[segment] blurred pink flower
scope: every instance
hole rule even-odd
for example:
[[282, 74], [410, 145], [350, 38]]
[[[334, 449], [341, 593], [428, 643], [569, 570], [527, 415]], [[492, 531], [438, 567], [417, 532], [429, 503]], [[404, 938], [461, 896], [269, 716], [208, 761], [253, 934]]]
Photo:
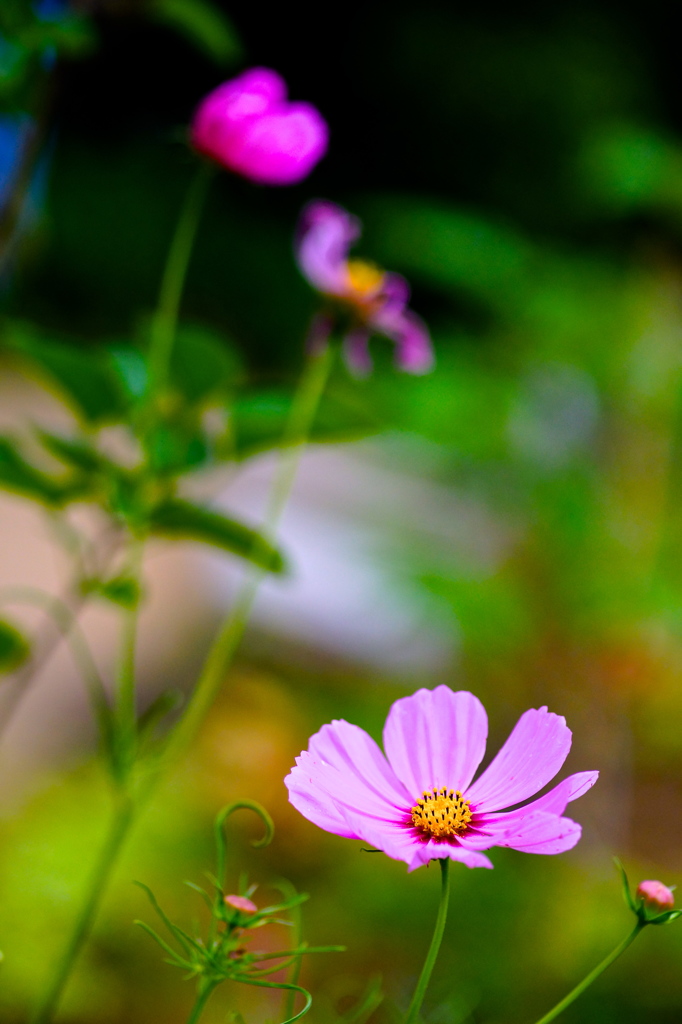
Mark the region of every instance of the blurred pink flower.
[[674, 905], [674, 894], [669, 888], [659, 881], [655, 880], [646, 880], [639, 883], [636, 893], [637, 897], [641, 898], [648, 907], [653, 910], [660, 911], [672, 909]]
[[253, 68], [215, 88], [198, 106], [191, 125], [191, 142], [196, 150], [227, 168], [255, 182], [270, 185], [294, 184], [305, 178], [326, 152], [328, 144], [328, 128], [320, 113], [309, 103], [286, 101], [286, 83], [276, 72], [265, 68]]
[[581, 826], [563, 815], [566, 805], [586, 792], [599, 777], [596, 771], [572, 774], [542, 797], [514, 810], [504, 810], [532, 797], [554, 777], [564, 763], [571, 745], [571, 733], [562, 717], [548, 712], [546, 707], [525, 711], [496, 757], [476, 780], [471, 782], [484, 756], [487, 736], [487, 715], [480, 701], [468, 691], [453, 692], [444, 684], [431, 691], [424, 689], [393, 703], [383, 732], [385, 755], [365, 731], [340, 719], [316, 732], [285, 781], [291, 803], [310, 821], [329, 832], [367, 842], [389, 856], [406, 862], [410, 871], [435, 859], [450, 858], [472, 868], [494, 866], [482, 852], [496, 845], [537, 854], [557, 854], [571, 849], [580, 840]]
[[302, 214], [296, 247], [298, 263], [304, 276], [317, 291], [341, 304], [350, 315], [350, 324], [344, 339], [345, 357], [351, 369], [359, 375], [366, 375], [373, 368], [368, 346], [369, 337], [375, 333], [385, 335], [396, 343], [396, 364], [403, 370], [417, 374], [425, 373], [433, 367], [433, 353], [429, 332], [422, 320], [407, 307], [410, 291], [407, 281], [398, 274], [385, 272], [368, 262], [348, 258], [349, 249], [361, 232], [359, 221], [342, 208], [328, 201], [318, 200], [309, 204]]

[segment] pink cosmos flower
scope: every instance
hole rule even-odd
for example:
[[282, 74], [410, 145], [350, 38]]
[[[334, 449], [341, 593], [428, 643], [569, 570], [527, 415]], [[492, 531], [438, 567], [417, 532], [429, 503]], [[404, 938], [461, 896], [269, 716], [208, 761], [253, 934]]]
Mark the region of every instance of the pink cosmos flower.
[[305, 178], [326, 152], [328, 144], [328, 128], [320, 113], [311, 105], [303, 102], [289, 103], [286, 98], [286, 84], [276, 72], [265, 68], [254, 68], [221, 85], [203, 99], [195, 113], [190, 130], [192, 144], [196, 150], [227, 168], [255, 182], [270, 185], [287, 185], [296, 183]]
[[433, 353], [429, 332], [422, 320], [407, 307], [410, 291], [407, 281], [398, 274], [385, 272], [367, 261], [348, 258], [349, 249], [361, 232], [359, 221], [342, 208], [330, 202], [319, 200], [308, 205], [303, 213], [299, 227], [296, 252], [301, 271], [314, 288], [340, 305], [350, 314], [350, 325], [344, 340], [344, 353], [349, 366], [358, 375], [368, 374], [373, 369], [368, 346], [369, 337], [375, 333], [385, 335], [396, 343], [396, 362], [400, 369], [417, 374], [426, 373], [433, 366]]
[[573, 848], [581, 836], [581, 826], [563, 815], [567, 804], [585, 793], [599, 777], [596, 771], [572, 774], [539, 799], [516, 807], [543, 788], [561, 768], [571, 747], [571, 734], [563, 717], [548, 712], [547, 707], [525, 711], [496, 757], [474, 782], [474, 776], [484, 756], [487, 736], [487, 715], [480, 701], [468, 691], [453, 692], [443, 684], [432, 691], [424, 689], [393, 703], [383, 732], [385, 755], [365, 731], [340, 719], [316, 732], [285, 781], [291, 803], [310, 821], [329, 832], [368, 843], [395, 859], [406, 861], [409, 872], [435, 859], [450, 858], [472, 868], [494, 866], [483, 851], [496, 845], [537, 854], [557, 854]]

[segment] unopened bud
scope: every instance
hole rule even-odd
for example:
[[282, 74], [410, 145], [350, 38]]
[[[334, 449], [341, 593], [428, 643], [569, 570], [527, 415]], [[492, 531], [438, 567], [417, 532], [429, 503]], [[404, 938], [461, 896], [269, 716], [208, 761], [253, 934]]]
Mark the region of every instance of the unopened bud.
[[659, 881], [655, 880], [645, 880], [640, 883], [637, 889], [636, 894], [638, 898], [642, 899], [647, 908], [656, 911], [663, 911], [672, 909], [674, 905], [674, 894], [669, 888]]
[[227, 895], [225, 898], [225, 903], [232, 908], [247, 914], [253, 914], [257, 912], [258, 908], [255, 903], [246, 897], [238, 895]]

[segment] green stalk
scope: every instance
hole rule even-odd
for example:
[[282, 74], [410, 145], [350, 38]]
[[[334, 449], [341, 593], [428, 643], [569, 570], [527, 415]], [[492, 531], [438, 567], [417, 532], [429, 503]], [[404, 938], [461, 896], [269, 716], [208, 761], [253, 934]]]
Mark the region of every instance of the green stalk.
[[[139, 602], [136, 601], [132, 607], [125, 610], [124, 616], [115, 694], [115, 769], [118, 783], [125, 785], [134, 762], [137, 730], [136, 674], [135, 661], [139, 620]], [[141, 575], [144, 540], [135, 537], [131, 543], [128, 574], [132, 579], [139, 579]]]
[[[227, 673], [246, 628], [259, 586], [266, 573], [261, 570], [253, 570], [246, 578], [209, 652], [197, 684], [186, 709], [168, 743], [164, 760], [175, 760], [190, 744], [223, 685]], [[301, 456], [311, 428], [332, 366], [333, 350], [329, 345], [320, 350], [309, 353], [293, 403], [282, 443], [282, 454], [272, 489], [263, 532], [269, 539], [273, 536], [291, 490]]]
[[[125, 624], [116, 700], [118, 735], [119, 748], [117, 809], [113, 817], [109, 834], [101, 852], [72, 932], [38, 1005], [31, 1024], [50, 1024], [58, 1007], [61, 995], [80, 951], [91, 930], [103, 896], [134, 818], [134, 807], [130, 796], [126, 791], [134, 748], [136, 718], [134, 662], [137, 626], [137, 609], [132, 609]], [[159, 396], [166, 386], [181, 297], [193, 244], [210, 177], [210, 166], [202, 164], [191, 185], [180, 216], [168, 255], [152, 330], [149, 356], [151, 396]], [[134, 561], [141, 559], [142, 542], [137, 540]], [[149, 410], [152, 418], [157, 414], [152, 405]]]
[[149, 354], [150, 392], [152, 396], [160, 397], [167, 385], [170, 362], [177, 324], [179, 309], [191, 253], [213, 168], [208, 162], [202, 162], [191, 184], [184, 203], [168, 255], [161, 286], [158, 303], [152, 326]]
[[187, 1024], [196, 1024], [202, 1014], [207, 1002], [214, 990], [217, 986], [217, 982], [207, 981], [202, 981], [199, 986], [197, 997], [187, 1021]]
[[444, 931], [447, 915], [449, 896], [449, 871], [450, 859], [446, 857], [439, 860], [441, 871], [441, 893], [435, 927], [428, 953], [405, 1019], [405, 1024], [417, 1024], [421, 1007], [439, 951]]
[[596, 968], [550, 1011], [537, 1021], [537, 1024], [548, 1024], [556, 1018], [584, 992], [630, 945], [647, 924], [639, 919], [634, 929]]
[[106, 840], [86, 890], [86, 896], [66, 946], [50, 978], [45, 991], [31, 1020], [31, 1024], [50, 1024], [74, 964], [83, 945], [88, 937], [103, 894], [128, 832], [133, 816], [133, 805], [127, 797], [123, 796], [118, 799]]

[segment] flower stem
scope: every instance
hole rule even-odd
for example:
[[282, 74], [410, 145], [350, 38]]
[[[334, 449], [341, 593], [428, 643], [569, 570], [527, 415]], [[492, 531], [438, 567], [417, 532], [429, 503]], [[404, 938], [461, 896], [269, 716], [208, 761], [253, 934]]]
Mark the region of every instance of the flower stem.
[[88, 885], [85, 898], [67, 944], [48, 982], [46, 989], [31, 1020], [32, 1024], [49, 1024], [57, 1007], [64, 988], [80, 951], [89, 934], [112, 869], [116, 862], [133, 818], [133, 805], [127, 797], [120, 796], [113, 815], [105, 843]]
[[439, 860], [441, 871], [441, 892], [435, 928], [427, 956], [406, 1016], [405, 1024], [417, 1024], [421, 1007], [440, 948], [447, 916], [449, 897], [449, 871], [450, 859], [446, 857]]
[[[226, 675], [246, 628], [259, 586], [265, 574], [262, 570], [253, 570], [247, 575], [223, 624], [208, 654], [200, 677], [186, 710], [169, 741], [164, 760], [175, 760], [190, 744], [222, 686]], [[307, 440], [332, 366], [333, 351], [330, 345], [309, 354], [295, 395], [281, 444], [282, 452], [270, 496], [263, 532], [269, 539], [273, 536], [293, 485], [300, 458]]]
[[550, 1011], [537, 1021], [537, 1024], [548, 1024], [557, 1017], [572, 1003], [623, 953], [639, 934], [645, 926], [646, 922], [638, 921], [633, 931], [596, 967], [570, 992]]
[[209, 999], [217, 984], [216, 982], [203, 981], [199, 986], [196, 1000], [188, 1017], [187, 1024], [196, 1024], [200, 1017]]
[[[135, 759], [137, 731], [137, 702], [135, 661], [137, 648], [137, 637], [139, 621], [139, 601], [135, 601], [132, 607], [125, 609], [124, 614], [120, 647], [120, 654], [115, 693], [115, 707], [116, 717], [115, 736], [116, 748], [114, 768], [117, 782], [125, 784]], [[144, 542], [141, 538], [134, 538], [130, 546], [128, 572], [131, 578], [137, 580], [141, 579]]]
[[202, 162], [188, 191], [177, 225], [166, 262], [158, 303], [152, 326], [149, 354], [149, 362], [151, 394], [158, 397], [164, 390], [167, 383], [170, 361], [175, 334], [180, 303], [192, 249], [213, 167], [207, 162]]
[[[210, 177], [210, 165], [202, 164], [189, 189], [168, 254], [160, 291], [158, 306], [153, 322], [149, 356], [151, 399], [161, 394], [166, 385], [180, 302], [194, 240]], [[49, 1024], [57, 1009], [61, 995], [81, 948], [88, 937], [112, 872], [134, 817], [134, 807], [129, 794], [117, 788], [117, 806], [105, 844], [101, 852], [73, 929], [32, 1020], [32, 1024]], [[137, 607], [129, 612], [124, 630], [117, 693], [118, 742], [123, 744], [117, 782], [125, 782], [134, 756], [135, 701], [134, 659], [137, 621]], [[142, 543], [135, 543], [133, 560], [137, 568], [141, 559]], [[152, 421], [156, 413], [154, 406], [149, 405]]]

